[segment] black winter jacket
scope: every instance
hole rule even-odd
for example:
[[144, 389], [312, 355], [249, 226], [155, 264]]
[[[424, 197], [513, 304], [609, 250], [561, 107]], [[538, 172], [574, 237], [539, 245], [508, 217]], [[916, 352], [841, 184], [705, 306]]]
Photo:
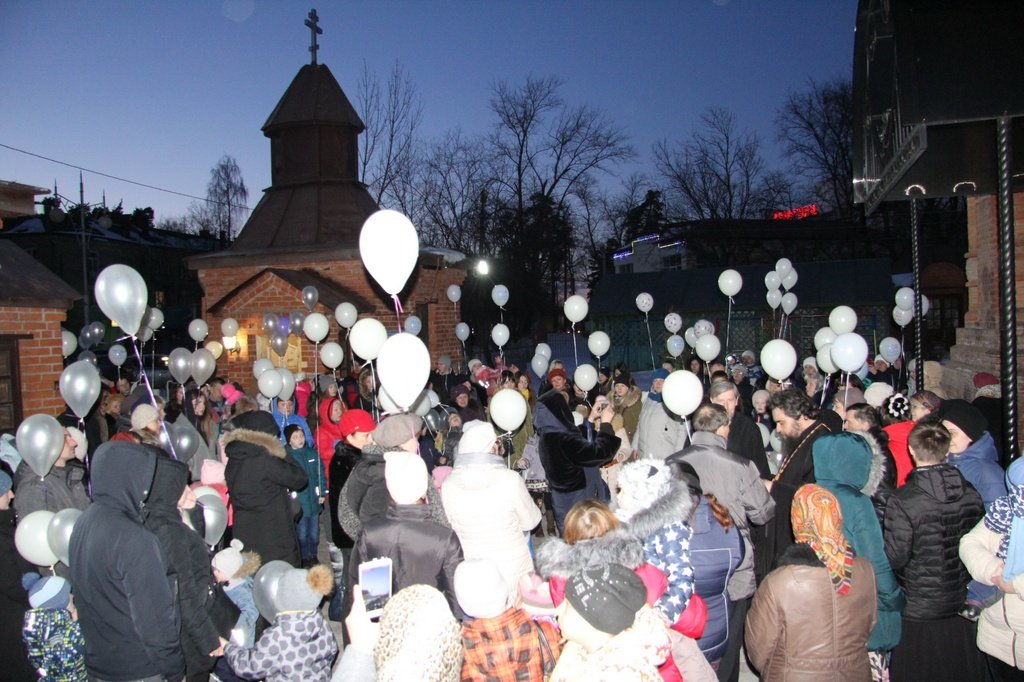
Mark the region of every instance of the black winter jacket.
[[30, 607], [27, 593], [22, 586], [21, 578], [24, 573], [36, 570], [16, 550], [14, 538], [15, 530], [13, 509], [0, 510], [0, 658], [4, 663], [4, 678], [16, 682], [26, 682], [40, 679], [28, 662], [22, 634], [25, 613]]
[[208, 601], [209, 587], [213, 582], [209, 556], [203, 539], [183, 522], [176, 506], [188, 479], [188, 468], [182, 463], [161, 457], [157, 462], [157, 470], [146, 506], [144, 526], [158, 538], [168, 562], [177, 575], [177, 596], [181, 617], [181, 644], [186, 663], [187, 674], [191, 676], [212, 670], [216, 659], [207, 655], [219, 647], [218, 633], [210, 618]]
[[358, 583], [358, 567], [360, 562], [386, 557], [391, 558], [393, 563], [393, 594], [410, 585], [423, 584], [435, 587], [444, 594], [456, 618], [461, 620], [463, 614], [454, 594], [454, 571], [463, 560], [463, 552], [458, 538], [453, 530], [437, 523], [432, 519], [429, 504], [398, 505], [390, 503], [384, 515], [367, 521], [352, 551], [348, 569], [348, 586]]
[[338, 520], [338, 510], [341, 493], [344, 485], [359, 462], [360, 451], [343, 440], [336, 443], [333, 455], [330, 461], [328, 474], [329, 486], [329, 504], [331, 527], [332, 532], [331, 537], [334, 544], [340, 548], [352, 548], [355, 539], [347, 535]]
[[228, 460], [225, 472], [226, 481], [234, 510], [233, 535], [244, 543], [247, 550], [258, 553], [264, 564], [274, 560], [283, 560], [298, 568], [300, 559], [295, 525], [288, 498], [289, 490], [298, 490], [307, 485], [308, 480], [305, 472], [294, 460], [286, 455], [283, 445], [276, 436], [253, 430], [238, 428], [227, 434], [224, 442]]
[[904, 486], [896, 489], [888, 499], [884, 527], [885, 550], [893, 570], [907, 597], [903, 617], [914, 620], [937, 620], [955, 616], [962, 605], [965, 597], [965, 589], [971, 577], [959, 557], [960, 538], [975, 526], [985, 513], [981, 496], [952, 464], [941, 464], [916, 468], [910, 473]]
[[761, 477], [767, 479], [771, 479], [772, 475], [768, 462], [767, 456], [760, 430], [749, 416], [740, 412], [738, 407], [730, 423], [730, 429], [726, 447], [730, 452], [741, 456], [755, 464]]
[[157, 537], [142, 525], [141, 513], [155, 474], [157, 455], [155, 449], [125, 442], [110, 442], [98, 448], [92, 464], [93, 502], [77, 521], [70, 542], [71, 576], [82, 632], [86, 643], [85, 660], [90, 675], [107, 680], [132, 680], [161, 675], [173, 682], [183, 679], [185, 666], [180, 643], [180, 617], [174, 589], [176, 577], [161, 548]]
[[621, 439], [615, 435], [610, 423], [601, 425], [592, 442], [587, 440], [573, 424], [570, 408], [562, 395], [554, 390], [539, 397], [534, 418], [534, 425], [539, 437], [539, 451], [550, 489], [562, 493], [574, 492], [586, 487], [584, 468], [604, 465], [613, 459], [621, 444]]

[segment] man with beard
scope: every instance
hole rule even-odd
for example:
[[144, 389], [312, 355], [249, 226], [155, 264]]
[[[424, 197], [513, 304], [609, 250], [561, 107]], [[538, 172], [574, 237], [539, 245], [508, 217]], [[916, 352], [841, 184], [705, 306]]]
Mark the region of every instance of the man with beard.
[[730, 419], [730, 425], [727, 448], [731, 452], [753, 462], [762, 478], [769, 479], [771, 475], [761, 433], [752, 419], [739, 409], [741, 403], [739, 390], [732, 381], [715, 381], [709, 389], [709, 401], [724, 407]]
[[800, 389], [790, 389], [773, 395], [768, 406], [776, 425], [782, 448], [783, 459], [776, 476], [764, 482], [776, 504], [776, 513], [773, 520], [765, 526], [765, 534], [761, 540], [755, 554], [758, 581], [776, 567], [778, 559], [788, 547], [794, 543], [790, 514], [793, 498], [798, 488], [807, 483], [815, 483], [812, 450], [814, 440], [832, 432], [821, 419], [819, 409]]

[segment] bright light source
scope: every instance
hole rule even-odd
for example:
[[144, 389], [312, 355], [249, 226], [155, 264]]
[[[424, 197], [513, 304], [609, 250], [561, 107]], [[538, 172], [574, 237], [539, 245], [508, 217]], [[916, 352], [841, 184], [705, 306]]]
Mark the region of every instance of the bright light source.
[[489, 272], [489, 266], [486, 260], [480, 260], [476, 266], [476, 270], [478, 274], [483, 275], [487, 275]]

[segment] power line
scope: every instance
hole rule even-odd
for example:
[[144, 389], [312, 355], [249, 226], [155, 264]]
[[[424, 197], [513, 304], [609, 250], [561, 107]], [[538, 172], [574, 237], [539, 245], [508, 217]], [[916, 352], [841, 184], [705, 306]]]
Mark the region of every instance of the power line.
[[[0, 142], [1, 147], [50, 162], [111, 179], [154, 190], [170, 194], [214, 204], [221, 204], [225, 203], [205, 197], [201, 197], [140, 182], [83, 167], [75, 164], [55, 159], [5, 144]], [[244, 205], [228, 203], [229, 208], [242, 208], [252, 211], [250, 207]]]

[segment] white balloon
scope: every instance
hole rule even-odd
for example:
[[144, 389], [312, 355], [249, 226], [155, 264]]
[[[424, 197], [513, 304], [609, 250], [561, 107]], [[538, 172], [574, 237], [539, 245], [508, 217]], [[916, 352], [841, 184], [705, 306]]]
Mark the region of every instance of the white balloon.
[[595, 368], [589, 364], [584, 364], [577, 367], [574, 372], [573, 379], [574, 383], [583, 391], [588, 391], [596, 385], [597, 381], [597, 373]]
[[840, 371], [855, 372], [866, 362], [868, 351], [867, 341], [858, 334], [849, 332], [838, 336], [831, 346], [831, 357], [834, 364]]
[[235, 318], [229, 318], [224, 319], [221, 324], [222, 335], [226, 337], [234, 337], [237, 333], [239, 329], [239, 324]]
[[784, 278], [792, 269], [792, 264], [790, 259], [783, 257], [778, 260], [775, 267], [776, 272], [780, 278]]
[[208, 334], [208, 325], [203, 319], [195, 319], [190, 322], [188, 329], [189, 336], [196, 342], [201, 342]]
[[223, 352], [224, 348], [222, 343], [214, 340], [215, 341], [210, 341], [204, 344], [204, 348], [210, 352], [215, 360], [218, 360], [221, 356]]
[[274, 398], [279, 395], [283, 387], [283, 382], [282, 377], [274, 368], [261, 373], [258, 379], [258, 388], [261, 394], [268, 398]]
[[[705, 319], [700, 319], [694, 324], [693, 328], [695, 337], [698, 339], [706, 335], [713, 335], [715, 332], [714, 324]], [[695, 346], [697, 344], [690, 344]]]
[[563, 306], [563, 310], [566, 317], [573, 323], [579, 322], [585, 318], [588, 312], [589, 308], [587, 301], [581, 295], [573, 295], [566, 300]]
[[914, 303], [915, 293], [913, 289], [909, 287], [902, 287], [895, 293], [895, 306], [904, 310], [912, 311], [914, 307]]
[[638, 309], [645, 314], [649, 312], [653, 307], [654, 301], [652, 296], [648, 293], [645, 292], [638, 295], [635, 302]]
[[432, 408], [431, 401], [429, 394], [432, 391], [424, 390], [420, 394], [411, 406], [410, 405], [409, 411], [422, 417], [427, 415]]
[[343, 302], [336, 307], [335, 312], [335, 318], [339, 325], [344, 328], [349, 329], [355, 324], [358, 318], [358, 314], [357, 310], [353, 304], [347, 302]]
[[816, 359], [819, 370], [825, 374], [832, 374], [838, 370], [831, 358], [832, 342], [829, 342], [822, 345], [818, 350], [816, 355]]
[[61, 335], [62, 341], [62, 356], [66, 358], [72, 354], [78, 348], [78, 339], [73, 333], [63, 328]]
[[278, 394], [279, 399], [291, 399], [294, 393], [296, 382], [294, 375], [291, 371], [286, 368], [282, 367], [275, 370], [281, 378], [281, 388]]
[[95, 366], [86, 360], [80, 360], [67, 366], [60, 375], [58, 385], [62, 397], [67, 404], [78, 417], [84, 419], [92, 408], [100, 394], [101, 388], [100, 376]]
[[787, 291], [793, 288], [796, 284], [798, 280], [798, 275], [796, 269], [791, 269], [782, 279], [781, 283], [783, 288]]
[[121, 367], [127, 359], [127, 352], [123, 345], [117, 344], [112, 344], [108, 350], [108, 359], [117, 367]]
[[588, 348], [593, 355], [600, 357], [606, 354], [610, 348], [610, 338], [607, 333], [600, 331], [595, 331], [588, 337]]
[[507, 325], [500, 323], [492, 327], [491, 336], [492, 341], [500, 348], [504, 346], [508, 342], [510, 335], [510, 331]]
[[891, 364], [899, 358], [902, 350], [900, 342], [896, 339], [892, 337], [884, 337], [879, 343], [879, 353], [887, 362]]
[[544, 356], [546, 359], [550, 361], [552, 354], [552, 350], [548, 344], [542, 342], [537, 345], [535, 350], [535, 354]]
[[453, 303], [457, 303], [461, 298], [462, 293], [460, 286], [456, 284], [452, 284], [447, 287], [446, 294], [449, 300]]
[[422, 329], [422, 323], [419, 317], [411, 314], [404, 322], [403, 327], [405, 331], [414, 335], [418, 335]]
[[765, 277], [765, 285], [767, 290], [776, 290], [780, 288], [781, 284], [781, 276], [774, 270], [768, 272]]
[[360, 255], [367, 270], [384, 291], [394, 296], [400, 293], [416, 266], [419, 250], [419, 239], [415, 228], [409, 219], [400, 212], [384, 208], [372, 214], [365, 222], [361, 230], [359, 240]]
[[430, 357], [428, 349], [420, 339], [414, 335], [404, 332], [393, 335], [386, 340], [380, 350], [377, 360], [378, 373], [381, 384], [401, 409], [412, 406], [423, 390], [428, 380], [430, 371]]
[[341, 346], [335, 342], [329, 342], [320, 347], [320, 358], [326, 367], [332, 369], [336, 369], [341, 363], [344, 357], [344, 352]]
[[537, 377], [542, 377], [547, 371], [549, 362], [548, 358], [540, 354], [536, 354], [531, 361], [531, 368]]
[[498, 307], [502, 307], [508, 303], [509, 297], [509, 291], [504, 285], [498, 284], [492, 288], [491, 296], [492, 300]]
[[318, 343], [326, 337], [329, 331], [329, 322], [326, 316], [318, 312], [312, 312], [305, 317], [302, 327], [304, 333], [313, 343]]
[[190, 358], [190, 374], [197, 384], [201, 386], [212, 376], [216, 367], [216, 361], [212, 353], [205, 348], [199, 348], [193, 352]]
[[455, 327], [454, 331], [455, 335], [460, 341], [465, 342], [469, 337], [470, 333], [470, 329], [468, 325], [463, 322], [459, 322]]
[[149, 308], [144, 319], [144, 326], [154, 331], [159, 329], [164, 324], [165, 318], [163, 312], [158, 308]]
[[680, 315], [676, 313], [669, 313], [665, 318], [664, 323], [667, 330], [672, 334], [678, 333], [682, 327], [682, 319]]
[[349, 340], [354, 353], [364, 360], [369, 361], [377, 358], [381, 348], [388, 338], [386, 329], [382, 323], [374, 318], [365, 318], [360, 320], [352, 327]]
[[436, 392], [430, 389], [427, 389], [426, 392], [428, 399], [430, 409], [437, 407], [440, 403], [440, 399]]
[[15, 533], [15, 545], [19, 553], [24, 558], [30, 563], [39, 566], [52, 566], [58, 562], [58, 557], [50, 548], [47, 536], [48, 527], [55, 514], [51, 511], [45, 510], [38, 510], [27, 514], [18, 524]]
[[727, 269], [721, 273], [718, 279], [718, 286], [720, 290], [725, 296], [730, 297], [735, 296], [742, 289], [742, 277], [739, 272], [733, 269]]
[[900, 327], [904, 327], [912, 321], [914, 314], [912, 310], [906, 310], [901, 308], [897, 307], [894, 307], [892, 315], [894, 320]]
[[921, 297], [921, 314], [923, 318], [929, 312], [930, 308], [930, 301], [926, 295], [922, 294]]
[[696, 352], [699, 357], [707, 363], [717, 358], [721, 350], [721, 341], [713, 334], [698, 337], [696, 347]]
[[148, 291], [144, 278], [134, 269], [124, 264], [115, 264], [104, 268], [97, 277], [94, 289], [95, 299], [103, 313], [128, 334], [134, 337], [138, 332], [147, 307]]
[[672, 357], [678, 357], [683, 351], [686, 345], [683, 337], [674, 334], [667, 339], [666, 344], [666, 348]]
[[519, 428], [525, 420], [528, 409], [528, 405], [522, 394], [517, 389], [505, 388], [496, 392], [489, 402], [488, 409], [490, 417], [495, 424], [505, 432], [512, 432]]
[[255, 361], [253, 365], [253, 373], [255, 378], [258, 379], [265, 372], [274, 368], [272, 361], [266, 358], [262, 358]]
[[824, 345], [832, 343], [837, 338], [837, 334], [828, 327], [821, 327], [815, 334], [814, 339], [814, 343], [816, 350], [820, 350]]
[[690, 327], [685, 330], [683, 337], [685, 341], [691, 348], [695, 348], [697, 342], [697, 338], [696, 333], [694, 327]]
[[782, 296], [781, 305], [784, 313], [788, 315], [792, 313], [798, 305], [798, 297], [792, 292], [788, 292]]
[[829, 327], [839, 336], [853, 332], [857, 325], [857, 316], [854, 310], [850, 306], [841, 305], [834, 308], [829, 315]]
[[773, 289], [766, 292], [766, 300], [772, 310], [776, 310], [780, 306], [782, 299], [782, 292], [778, 289]]
[[760, 360], [762, 367], [769, 376], [780, 382], [786, 379], [793, 373], [797, 363], [797, 354], [794, 348], [788, 341], [781, 339], [775, 339], [766, 343], [760, 352]]
[[382, 385], [378, 390], [377, 394], [377, 398], [380, 405], [386, 413], [391, 414], [401, 412], [402, 408], [397, 403], [386, 391]]
[[703, 387], [699, 378], [688, 370], [676, 370], [666, 378], [662, 389], [663, 404], [672, 412], [682, 417], [686, 417], [693, 413], [703, 400]]

